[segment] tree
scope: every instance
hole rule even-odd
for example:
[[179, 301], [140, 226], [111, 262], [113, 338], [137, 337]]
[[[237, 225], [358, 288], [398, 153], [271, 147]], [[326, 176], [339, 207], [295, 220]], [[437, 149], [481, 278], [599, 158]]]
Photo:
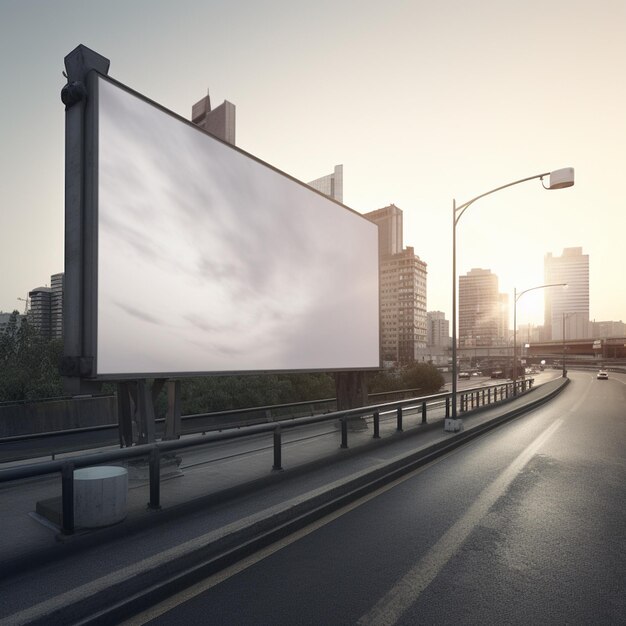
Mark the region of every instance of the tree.
[[63, 391], [61, 378], [58, 369], [58, 365], [62, 351], [62, 342], [47, 340], [23, 317], [18, 328], [19, 313], [14, 310], [4, 331], [0, 336], [0, 401], [8, 401], [33, 400], [62, 395]]

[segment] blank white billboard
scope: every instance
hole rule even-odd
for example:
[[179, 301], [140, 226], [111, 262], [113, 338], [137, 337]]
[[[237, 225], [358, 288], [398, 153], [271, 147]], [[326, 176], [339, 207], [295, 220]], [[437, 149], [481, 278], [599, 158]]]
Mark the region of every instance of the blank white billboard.
[[233, 147], [223, 143], [171, 113], [103, 78], [98, 78], [97, 203], [96, 376], [104, 377], [139, 375], [187, 375], [216, 372], [365, 369], [379, 367], [378, 252], [377, 227], [358, 214]]

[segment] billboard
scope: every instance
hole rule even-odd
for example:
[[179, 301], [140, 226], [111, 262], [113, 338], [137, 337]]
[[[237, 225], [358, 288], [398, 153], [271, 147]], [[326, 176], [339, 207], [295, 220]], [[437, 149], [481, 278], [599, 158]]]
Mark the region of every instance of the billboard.
[[379, 368], [378, 242], [377, 227], [357, 213], [239, 149], [225, 143], [109, 78], [98, 75], [90, 80], [93, 117], [92, 193], [88, 193], [92, 216], [84, 219], [93, 228], [92, 276], [85, 288], [92, 321], [86, 326], [93, 357], [92, 377], [103, 379], [178, 376], [231, 372], [346, 370]]

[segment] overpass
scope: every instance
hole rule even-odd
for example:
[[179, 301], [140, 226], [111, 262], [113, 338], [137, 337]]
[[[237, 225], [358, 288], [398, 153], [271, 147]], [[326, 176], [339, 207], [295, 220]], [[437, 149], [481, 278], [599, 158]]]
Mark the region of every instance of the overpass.
[[[423, 621], [452, 623], [462, 618], [485, 622], [506, 621], [509, 610], [539, 621], [594, 622], [617, 623], [625, 605], [619, 592], [620, 550], [624, 545], [623, 502], [623, 401], [626, 375], [597, 382], [593, 373], [573, 373], [571, 383], [552, 402], [491, 432], [490, 437], [472, 437], [473, 427], [490, 422], [489, 411], [506, 412], [525, 397], [465, 417], [467, 441], [456, 452], [427, 456], [459, 436], [443, 433], [440, 424], [422, 429], [420, 413], [404, 416], [404, 433], [398, 432], [395, 414], [381, 435], [387, 445], [357, 449], [372, 433], [350, 433], [350, 449], [340, 449], [341, 433], [335, 429], [313, 440], [304, 433], [285, 443], [284, 472], [271, 472], [272, 446], [257, 446], [245, 457], [233, 450], [218, 463], [188, 456], [185, 477], [162, 482], [161, 510], [146, 510], [148, 485], [133, 487], [132, 510], [124, 524], [55, 541], [55, 533], [11, 509], [24, 491], [43, 493], [54, 485], [49, 480], [32, 482], [18, 492], [3, 486], [2, 623], [75, 623], [91, 615], [112, 624], [155, 603], [160, 606], [133, 623], [415, 623], [421, 614]], [[288, 469], [310, 444], [327, 449], [325, 461], [300, 472]], [[183, 503], [186, 495], [213, 492], [189, 506]], [[378, 497], [363, 496], [377, 473]], [[175, 594], [193, 582], [201, 585], [183, 599]], [[399, 470], [409, 457], [415, 460], [415, 471], [404, 474]], [[327, 518], [337, 499], [348, 505]], [[395, 487], [389, 491], [389, 470], [395, 467]], [[405, 622], [395, 615], [394, 607], [408, 613]], [[245, 477], [244, 467], [258, 474], [254, 480]], [[230, 498], [218, 488], [230, 483]], [[409, 598], [401, 593], [404, 587], [414, 590]], [[543, 492], [554, 484], [558, 491]]]

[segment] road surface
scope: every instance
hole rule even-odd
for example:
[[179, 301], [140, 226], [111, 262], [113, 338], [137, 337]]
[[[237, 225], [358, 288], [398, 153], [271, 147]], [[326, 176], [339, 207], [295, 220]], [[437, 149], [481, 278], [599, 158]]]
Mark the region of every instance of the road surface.
[[626, 515], [626, 375], [612, 373], [608, 381], [597, 381], [594, 372], [570, 372], [571, 384], [552, 402], [497, 429], [221, 573], [129, 620], [128, 624], [362, 624], [526, 624], [531, 623], [626, 624]]

